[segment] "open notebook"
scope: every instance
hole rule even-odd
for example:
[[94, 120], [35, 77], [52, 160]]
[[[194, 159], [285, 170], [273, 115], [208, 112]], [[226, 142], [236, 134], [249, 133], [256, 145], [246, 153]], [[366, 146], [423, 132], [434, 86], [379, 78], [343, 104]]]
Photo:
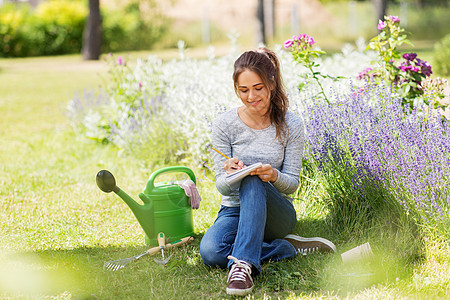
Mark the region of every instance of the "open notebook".
[[249, 175], [252, 171], [262, 166], [262, 162], [259, 162], [243, 168], [239, 170], [232, 173], [226, 175], [226, 180], [230, 185], [230, 186], [234, 187], [238, 186], [239, 182], [245, 177]]

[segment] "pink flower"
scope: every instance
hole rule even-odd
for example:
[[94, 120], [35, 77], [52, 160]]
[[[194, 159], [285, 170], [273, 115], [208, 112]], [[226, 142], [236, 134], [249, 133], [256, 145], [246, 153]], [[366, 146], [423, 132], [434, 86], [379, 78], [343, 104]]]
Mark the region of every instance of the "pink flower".
[[293, 40], [291, 39], [289, 39], [285, 41], [284, 44], [284, 48], [286, 49], [290, 48], [293, 44]]
[[402, 72], [406, 72], [410, 71], [415, 72], [419, 72], [421, 69], [419, 67], [410, 65], [407, 63], [403, 63], [399, 68]]
[[382, 30], [386, 27], [386, 23], [380, 20], [378, 26], [377, 25], [378, 30]]
[[393, 15], [389, 16], [390, 19], [395, 23], [396, 23], [400, 22], [400, 18], [397, 16], [391, 16]]
[[402, 65], [398, 68], [403, 72], [405, 72], [409, 70], [410, 68], [410, 66], [408, 65]]
[[310, 44], [311, 45], [312, 45], [316, 42], [314, 40], [310, 35], [306, 34], [302, 34], [298, 36], [298, 39], [301, 41], [303, 41]]
[[362, 80], [366, 78], [374, 77], [377, 75], [369, 73], [373, 70], [371, 67], [368, 67], [366, 68], [357, 75], [357, 79]]

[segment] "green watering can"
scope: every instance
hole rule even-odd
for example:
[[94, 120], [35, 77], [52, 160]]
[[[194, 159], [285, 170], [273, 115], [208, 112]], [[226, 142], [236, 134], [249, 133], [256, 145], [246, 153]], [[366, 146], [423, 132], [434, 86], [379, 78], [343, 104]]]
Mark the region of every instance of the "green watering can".
[[193, 227], [192, 209], [185, 191], [175, 182], [165, 182], [155, 184], [155, 178], [164, 173], [170, 173], [179, 172], [186, 173], [193, 182], [196, 183], [195, 175], [191, 169], [183, 166], [173, 166], [160, 169], [152, 173], [143, 192], [139, 194], [139, 198], [142, 200], [143, 204], [139, 204], [132, 198], [117, 186], [114, 176], [108, 170], [102, 170], [97, 173], [96, 180], [98, 186], [102, 191], [107, 193], [114, 192], [129, 206], [145, 233], [145, 240], [147, 245], [158, 246], [157, 237], [158, 232], [164, 232], [167, 237], [174, 241], [194, 234]]

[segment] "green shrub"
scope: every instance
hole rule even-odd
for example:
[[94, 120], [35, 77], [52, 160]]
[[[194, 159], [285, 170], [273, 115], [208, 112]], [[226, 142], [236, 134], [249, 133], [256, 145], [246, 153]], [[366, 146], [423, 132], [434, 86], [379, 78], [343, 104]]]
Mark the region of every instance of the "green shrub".
[[[85, 1], [55, 0], [49, 0], [39, 5], [34, 11], [27, 5], [8, 4], [0, 7], [0, 56], [7, 57], [16, 57], [63, 54], [79, 53], [82, 47], [84, 26], [89, 12]], [[153, 1], [148, 1], [149, 7], [141, 8], [138, 2], [133, 2], [120, 9], [114, 10], [102, 8], [102, 25], [103, 29], [102, 46], [104, 52], [149, 49], [160, 39], [165, 32], [168, 24], [156, 8]]]
[[148, 14], [140, 10], [139, 3], [132, 2], [123, 8], [115, 10], [107, 9], [102, 9], [103, 21], [103, 44], [102, 48], [103, 52], [108, 52], [132, 50], [140, 50], [152, 48], [160, 39], [167, 30], [168, 22], [155, 8], [151, 8], [152, 13]]
[[84, 3], [79, 1], [57, 0], [50, 0], [39, 5], [35, 11], [31, 10], [28, 5], [16, 5], [12, 4], [3, 6], [0, 10], [0, 56], [9, 57], [16, 57], [61, 54], [81, 52], [83, 30], [86, 17], [88, 13], [87, 7]]
[[435, 44], [434, 49], [434, 58], [433, 56], [434, 64], [434, 69], [436, 73], [441, 75], [444, 76], [450, 76], [450, 34], [447, 34], [441, 41]]
[[0, 52], [2, 56], [17, 56], [10, 54], [27, 52], [26, 47], [27, 47], [25, 31], [24, 30], [26, 21], [30, 15], [30, 11], [28, 6], [24, 6], [20, 5], [18, 6], [11, 4], [7, 4], [0, 8]]
[[72, 53], [76, 53], [81, 51], [82, 43], [82, 37], [86, 18], [88, 14], [88, 10], [84, 2], [61, 0], [53, 0], [44, 2], [38, 6], [35, 13], [36, 21], [33, 27], [38, 38], [38, 44], [40, 55], [48, 55]]

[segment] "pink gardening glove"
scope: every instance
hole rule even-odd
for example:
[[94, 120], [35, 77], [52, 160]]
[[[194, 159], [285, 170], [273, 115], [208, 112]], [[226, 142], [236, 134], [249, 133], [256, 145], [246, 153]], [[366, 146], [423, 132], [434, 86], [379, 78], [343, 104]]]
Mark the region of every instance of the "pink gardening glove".
[[189, 198], [189, 202], [192, 208], [194, 209], [198, 209], [200, 204], [201, 198], [198, 192], [195, 184], [192, 180], [188, 179], [183, 182], [178, 184], [185, 192], [186, 194]]

